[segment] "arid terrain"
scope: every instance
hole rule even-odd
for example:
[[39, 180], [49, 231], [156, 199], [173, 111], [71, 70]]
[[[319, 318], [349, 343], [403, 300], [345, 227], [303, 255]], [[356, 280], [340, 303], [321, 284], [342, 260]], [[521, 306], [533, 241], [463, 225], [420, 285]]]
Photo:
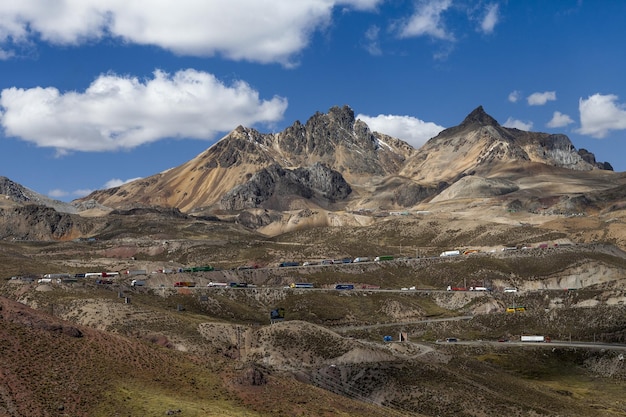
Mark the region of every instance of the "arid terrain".
[[576, 150], [567, 137], [503, 128], [479, 106], [458, 126], [445, 130], [417, 151], [402, 141], [369, 130], [348, 107], [334, 108], [276, 134], [263, 134], [241, 126], [187, 164], [119, 187], [97, 191], [70, 204], [43, 198], [6, 178], [0, 178], [0, 337], [0, 416], [469, 416], [626, 416], [626, 192], [625, 177], [585, 150]]
[[[626, 415], [624, 358], [626, 343], [624, 275], [626, 255], [620, 247], [619, 218], [602, 223], [597, 218], [510, 214], [510, 221], [463, 220], [462, 215], [442, 218], [432, 214], [390, 216], [359, 227], [320, 227], [269, 238], [221, 221], [197, 221], [192, 229], [164, 213], [124, 217], [115, 234], [103, 239], [62, 242], [5, 242], [1, 244], [3, 353], [0, 415], [204, 415], [366, 416], [381, 415], [549, 416]], [[112, 284], [98, 285], [93, 278], [60, 283], [37, 283], [43, 273], [145, 270], [145, 287], [130, 287], [131, 277], [123, 274], [112, 278]], [[278, 268], [282, 260], [313, 261], [383, 255], [394, 255], [393, 261]], [[519, 345], [522, 334], [551, 336], [552, 343]], [[161, 273], [190, 265], [213, 265], [216, 271]], [[255, 288], [208, 288], [208, 282], [247, 282]], [[489, 286], [493, 291], [446, 291], [446, 286]], [[442, 251], [455, 248], [480, 252], [447, 258], [438, 256]], [[285, 310], [285, 320], [271, 325], [269, 312], [279, 307]], [[285, 289], [292, 282], [314, 282], [315, 289]], [[334, 291], [336, 283], [355, 283], [356, 291]], [[178, 281], [195, 281], [194, 288], [174, 288]], [[592, 346], [562, 345], [556, 341], [588, 343]], [[524, 312], [506, 313], [506, 308], [524, 306]], [[518, 293], [503, 293], [505, 287], [517, 287]], [[458, 343], [436, 343], [454, 336]], [[10, 277], [34, 277], [34, 282]], [[155, 230], [150, 224], [170, 225]], [[360, 290], [364, 284], [377, 289]]]

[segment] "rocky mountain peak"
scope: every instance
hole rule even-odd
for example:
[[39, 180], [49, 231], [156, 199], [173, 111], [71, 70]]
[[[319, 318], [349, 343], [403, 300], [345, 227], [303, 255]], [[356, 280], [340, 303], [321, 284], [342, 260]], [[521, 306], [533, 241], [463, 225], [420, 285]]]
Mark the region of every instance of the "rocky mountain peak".
[[471, 112], [463, 121], [460, 126], [463, 127], [467, 127], [472, 125], [487, 126], [499, 126], [499, 123], [492, 117], [485, 112], [482, 106], [479, 106]]

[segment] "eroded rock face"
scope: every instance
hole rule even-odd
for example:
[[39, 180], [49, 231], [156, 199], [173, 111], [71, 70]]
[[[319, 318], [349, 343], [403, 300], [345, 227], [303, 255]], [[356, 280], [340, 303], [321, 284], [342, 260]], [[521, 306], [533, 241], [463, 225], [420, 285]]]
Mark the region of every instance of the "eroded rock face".
[[241, 210], [260, 207], [275, 196], [295, 196], [307, 199], [315, 197], [326, 199], [332, 202], [344, 199], [352, 192], [351, 187], [339, 173], [322, 164], [318, 163], [310, 167], [288, 170], [274, 164], [252, 176], [248, 182], [233, 189], [225, 194], [220, 203], [222, 209], [229, 210]]
[[0, 239], [11, 237], [26, 240], [68, 240], [88, 232], [91, 228], [91, 221], [87, 219], [83, 219], [76, 215], [72, 214], [59, 212], [47, 206], [30, 204], [29, 205], [18, 207], [12, 209], [0, 210]]

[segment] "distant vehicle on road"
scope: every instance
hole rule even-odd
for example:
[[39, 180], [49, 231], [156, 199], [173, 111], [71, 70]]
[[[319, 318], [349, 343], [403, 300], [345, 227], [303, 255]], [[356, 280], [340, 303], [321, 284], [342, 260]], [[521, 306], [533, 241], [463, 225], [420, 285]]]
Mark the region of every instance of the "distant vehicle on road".
[[366, 262], [370, 261], [370, 258], [368, 257], [358, 257], [353, 260], [353, 263]]
[[504, 289], [504, 293], [517, 293], [518, 291], [518, 289], [513, 287], [509, 287]]
[[287, 261], [285, 262], [281, 262], [279, 265], [279, 267], [294, 267], [299, 266], [299, 263], [297, 262], [291, 261]]
[[229, 285], [229, 283], [223, 282], [209, 282], [207, 285], [207, 287], [228, 287]]
[[141, 286], [145, 286], [145, 280], [141, 280], [133, 279], [131, 282], [131, 286], [136, 287]]
[[336, 286], [335, 284], [335, 289], [338, 290], [350, 290], [354, 289], [354, 285], [352, 284], [337, 284]]
[[196, 283], [194, 282], [186, 281], [183, 281], [179, 282], [175, 282], [174, 287], [195, 287], [196, 285]]
[[290, 288], [314, 288], [314, 284], [312, 283], [291, 283], [290, 286]]
[[449, 343], [453, 343], [458, 342], [458, 339], [456, 338], [448, 337], [450, 338], [446, 338], [446, 342]]
[[445, 257], [458, 256], [460, 255], [460, 251], [458, 250], [447, 250], [449, 251], [445, 251], [440, 254], [440, 257]]
[[390, 255], [387, 255], [383, 256], [378, 256], [374, 258], [375, 263], [376, 262], [385, 261], [393, 260], [394, 258], [394, 257]]
[[523, 342], [546, 342], [546, 343], [551, 341], [550, 338], [542, 335], [522, 335], [520, 339], [522, 343]]

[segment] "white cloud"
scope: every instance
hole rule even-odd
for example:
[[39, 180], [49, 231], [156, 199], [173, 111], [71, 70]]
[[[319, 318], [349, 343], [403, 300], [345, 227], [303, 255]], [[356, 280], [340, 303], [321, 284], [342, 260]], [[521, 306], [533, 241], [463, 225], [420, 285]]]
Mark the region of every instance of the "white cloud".
[[124, 180], [117, 178], [112, 179], [106, 182], [103, 188], [103, 189], [107, 189], [121, 186], [128, 183], [141, 179], [143, 177], [135, 177], [137, 178], [133, 178], [125, 180]]
[[276, 96], [269, 100], [259, 100], [259, 93], [242, 81], [237, 81], [230, 85], [225, 85], [209, 73], [188, 69], [171, 75], [158, 70], [154, 72], [152, 79], [142, 80], [137, 78], [112, 74], [101, 75], [83, 92], [61, 92], [55, 87], [22, 89], [14, 87], [3, 90], [0, 95], [0, 122], [7, 136], [17, 137], [42, 147], [53, 147], [60, 155], [72, 151], [106, 151], [122, 149], [130, 149], [165, 138], [178, 138], [213, 139], [218, 132], [227, 132], [239, 125], [251, 126], [257, 123], [270, 123], [281, 119], [287, 106], [287, 100]]
[[557, 128], [566, 126], [572, 123], [574, 123], [574, 120], [568, 115], [562, 113], [558, 111], [555, 111], [552, 118], [547, 124], [548, 127], [553, 128]]
[[534, 93], [527, 97], [527, 101], [529, 105], [534, 106], [541, 105], [545, 105], [549, 101], [556, 101], [556, 91], [547, 91], [545, 92], [538, 92]]
[[59, 199], [65, 197], [69, 194], [68, 192], [60, 189], [53, 189], [48, 192], [48, 196], [55, 199]]
[[517, 90], [515, 90], [508, 95], [508, 101], [514, 103], [515, 103], [519, 100], [521, 96], [521, 92]]
[[212, 56], [218, 54], [233, 60], [247, 60], [265, 63], [274, 62], [291, 65], [293, 56], [306, 47], [313, 32], [329, 24], [335, 6], [362, 11], [374, 9], [383, 0], [231, 0], [227, 1], [167, 0], [106, 0], [58, 0], [52, 1], [30, 0], [0, 2], [0, 50], [5, 50], [4, 55], [11, 54], [1, 45], [27, 43], [39, 39], [55, 44], [72, 45], [111, 36], [131, 43], [157, 46], [181, 54], [197, 56]]
[[416, 148], [421, 147], [426, 141], [440, 133], [445, 128], [431, 122], [426, 122], [410, 116], [386, 115], [380, 115], [373, 117], [361, 114], [359, 114], [356, 118], [361, 120], [369, 126], [370, 130], [375, 131], [403, 140]]
[[84, 197], [92, 193], [95, 190], [89, 189], [79, 189], [72, 191], [72, 193], [71, 194], [77, 198]]
[[595, 94], [585, 99], [579, 98], [579, 103], [580, 121], [581, 127], [578, 132], [585, 135], [589, 135], [596, 138], [603, 138], [607, 136], [611, 130], [626, 130], [626, 105], [622, 103], [618, 103], [618, 96], [610, 94], [609, 95]]
[[499, 20], [499, 4], [489, 4], [486, 9], [486, 13], [481, 22], [481, 26], [480, 28], [483, 33], [489, 34], [493, 32], [495, 27]]
[[533, 122], [526, 122], [509, 117], [503, 125], [504, 127], [511, 128], [515, 128], [520, 130], [529, 131], [531, 130], [533, 126]]
[[426, 0], [418, 3], [414, 14], [400, 24], [399, 36], [403, 38], [425, 36], [430, 36], [437, 39], [454, 41], [454, 35], [450, 32], [448, 32], [443, 22], [442, 15], [452, 4], [452, 0]]
[[369, 27], [365, 34], [366, 43], [365, 48], [371, 55], [378, 56], [382, 54], [382, 51], [380, 45], [379, 36], [380, 28], [374, 25]]

